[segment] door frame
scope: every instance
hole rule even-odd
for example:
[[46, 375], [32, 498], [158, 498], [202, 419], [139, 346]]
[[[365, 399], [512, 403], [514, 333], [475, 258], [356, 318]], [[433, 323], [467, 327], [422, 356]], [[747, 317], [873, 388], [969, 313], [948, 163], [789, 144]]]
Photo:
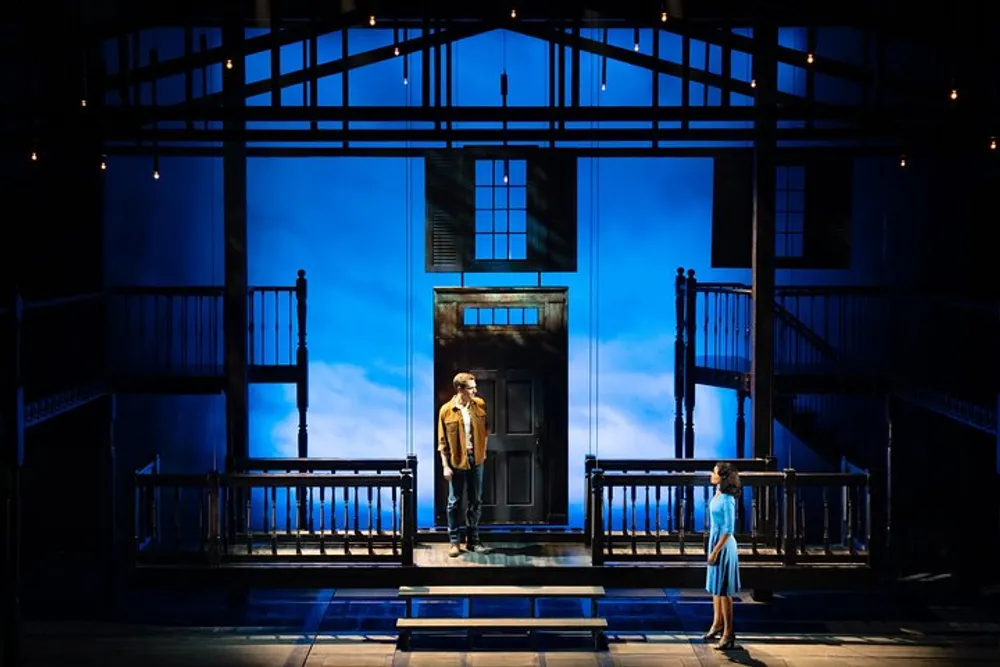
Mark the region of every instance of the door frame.
[[[439, 527], [446, 526], [447, 484], [443, 478], [439, 455], [436, 451], [437, 419], [440, 406], [453, 395], [452, 380], [455, 373], [475, 368], [486, 370], [517, 370], [539, 368], [543, 421], [546, 454], [542, 464], [542, 520], [531, 525], [566, 525], [568, 521], [569, 444], [568, 329], [568, 287], [435, 287], [433, 316], [434, 336], [434, 444], [434, 524]], [[464, 324], [465, 309], [470, 308], [538, 308], [538, 322], [527, 326], [486, 325], [472, 326]], [[500, 352], [493, 358], [486, 358], [487, 348], [506, 349], [511, 355]], [[518, 350], [547, 350], [545, 356], [535, 352], [519, 355]], [[511, 363], [498, 364], [493, 361], [510, 357]]]

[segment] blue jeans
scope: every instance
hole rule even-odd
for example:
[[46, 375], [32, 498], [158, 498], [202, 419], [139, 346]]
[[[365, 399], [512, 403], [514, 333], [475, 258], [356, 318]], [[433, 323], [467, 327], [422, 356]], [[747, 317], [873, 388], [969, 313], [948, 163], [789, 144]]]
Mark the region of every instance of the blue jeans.
[[463, 494], [467, 494], [466, 523], [466, 536], [469, 544], [476, 544], [479, 540], [478, 527], [481, 514], [483, 475], [483, 465], [475, 465], [473, 454], [468, 452], [468, 461], [471, 469], [465, 470], [453, 469], [453, 476], [449, 481], [448, 490], [449, 494], [447, 508], [447, 515], [449, 542], [456, 545], [461, 541], [461, 528], [458, 524], [458, 514]]

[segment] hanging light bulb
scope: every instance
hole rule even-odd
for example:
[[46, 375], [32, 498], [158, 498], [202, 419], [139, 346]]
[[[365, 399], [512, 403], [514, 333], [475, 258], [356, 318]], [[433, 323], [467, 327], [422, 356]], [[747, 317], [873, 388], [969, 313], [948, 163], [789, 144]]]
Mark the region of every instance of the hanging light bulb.
[[81, 106], [82, 108], [86, 108], [87, 106], [87, 101], [84, 97], [84, 99], [81, 99]]
[[661, 14], [660, 18], [661, 22], [667, 22], [668, 18], [667, 11], [662, 11]]
[[812, 53], [808, 53], [807, 56], [806, 60], [808, 64], [810, 64], [814, 63], [814, 56]]
[[506, 185], [509, 181], [509, 161], [504, 159], [503, 168], [503, 181]]
[[232, 70], [233, 68], [233, 63], [232, 59], [227, 59], [225, 65], [226, 69], [228, 70]]
[[152, 176], [154, 180], [159, 180], [160, 178], [160, 173], [158, 169], [154, 169], [152, 173]]
[[369, 16], [369, 25], [373, 27], [374, 27], [376, 23], [376, 19], [374, 15]]
[[30, 160], [34, 162], [34, 161], [38, 161], [38, 155], [37, 151], [33, 150], [32, 149], [30, 156]]
[[635, 28], [633, 36], [634, 46], [634, 51], [639, 53], [640, 49], [640, 33], [639, 28]]
[[107, 165], [106, 156], [101, 155], [100, 168], [101, 171], [106, 171], [107, 169]]
[[958, 94], [957, 89], [952, 89], [950, 93], [950, 98], [952, 101], [957, 100], [958, 96]]
[[990, 150], [996, 150], [997, 146], [997, 142], [995, 138], [991, 138], [989, 146]]
[[398, 56], [400, 55], [400, 51], [398, 46], [395, 46], [394, 49], [394, 56]]
[[516, 19], [517, 17], [517, 13], [516, 8], [512, 8], [510, 13], [510, 17], [513, 19]]
[[756, 88], [756, 80], [754, 79], [752, 79], [750, 83], [751, 88]]
[[601, 91], [606, 91], [606, 82], [602, 82], [601, 85]]
[[906, 168], [907, 164], [907, 160], [905, 156], [900, 157], [900, 167]]
[[404, 76], [403, 81], [403, 85], [408, 85], [408, 77]]

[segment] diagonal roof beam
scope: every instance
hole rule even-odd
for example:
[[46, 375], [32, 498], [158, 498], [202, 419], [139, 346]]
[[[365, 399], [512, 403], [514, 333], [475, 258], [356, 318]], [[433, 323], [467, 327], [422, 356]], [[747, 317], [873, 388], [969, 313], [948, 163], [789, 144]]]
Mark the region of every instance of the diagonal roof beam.
[[[578, 48], [583, 51], [610, 58], [658, 73], [683, 79], [685, 76], [692, 81], [752, 97], [755, 91], [749, 83], [718, 75], [707, 71], [691, 68], [687, 69], [676, 63], [582, 37], [577, 37], [560, 29], [525, 24], [521, 22], [508, 24], [505, 28], [524, 35], [551, 41], [564, 46]], [[778, 93], [777, 98], [779, 102], [802, 103], [803, 98], [785, 93]]]
[[[815, 56], [813, 63], [806, 65], [804, 52], [779, 45], [774, 45], [775, 54], [779, 62], [803, 69], [808, 69], [827, 76], [850, 80], [857, 83], [874, 83], [876, 78], [875, 72], [867, 68], [851, 65], [837, 60]], [[757, 48], [754, 39], [725, 30], [680, 20], [672, 20], [664, 26], [655, 25], [651, 27], [699, 41], [722, 47], [727, 47], [745, 53], [755, 55]], [[927, 97], [927, 85], [913, 80], [885, 75], [880, 81], [888, 89]]]
[[[496, 27], [488, 21], [449, 27], [443, 31], [425, 35], [393, 45], [388, 45], [329, 62], [301, 69], [278, 76], [276, 81], [271, 77], [245, 85], [243, 90], [247, 98], [266, 93], [277, 87], [284, 88], [323, 78], [421, 51], [425, 49], [478, 35], [492, 30]], [[220, 104], [223, 97], [221, 91], [192, 101], [196, 104]], [[399, 56], [394, 52], [397, 47], [399, 51]]]
[[332, 19], [326, 19], [313, 24], [295, 26], [279, 30], [273, 30], [266, 34], [244, 40], [239, 50], [228, 49], [221, 46], [163, 61], [154, 68], [149, 66], [138, 67], [107, 77], [107, 89], [114, 89], [125, 84], [133, 85], [185, 73], [191, 70], [222, 63], [224, 59], [255, 54], [293, 44], [362, 23], [362, 16], [357, 12], [350, 12]]

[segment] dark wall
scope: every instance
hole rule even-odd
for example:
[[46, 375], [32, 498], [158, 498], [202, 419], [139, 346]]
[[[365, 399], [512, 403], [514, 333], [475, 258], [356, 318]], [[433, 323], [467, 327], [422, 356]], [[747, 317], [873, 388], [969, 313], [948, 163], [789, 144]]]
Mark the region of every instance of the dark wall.
[[[17, 57], [0, 74], [8, 101], [27, 103], [21, 109], [39, 108], [59, 112], [58, 121], [27, 114], [16, 117], [12, 140], [3, 145], [0, 165], [5, 225], [0, 242], [4, 308], [16, 291], [25, 304], [20, 358], [26, 404], [48, 400], [50, 405], [65, 405], [65, 400], [51, 398], [98, 383], [104, 366], [105, 304], [103, 298], [73, 299], [103, 291], [103, 188], [100, 145], [83, 109], [82, 56], [64, 32], [73, 20], [56, 5], [46, 6], [52, 22], [43, 32], [40, 21], [4, 32], [4, 46]], [[61, 610], [78, 604], [92, 605], [107, 587], [106, 570], [94, 570], [111, 556], [110, 527], [110, 399], [101, 398], [73, 412], [27, 428], [21, 473], [23, 588], [23, 601], [30, 614], [41, 612], [44, 601], [59, 598]], [[7, 326], [3, 338], [5, 360], [10, 352]]]

